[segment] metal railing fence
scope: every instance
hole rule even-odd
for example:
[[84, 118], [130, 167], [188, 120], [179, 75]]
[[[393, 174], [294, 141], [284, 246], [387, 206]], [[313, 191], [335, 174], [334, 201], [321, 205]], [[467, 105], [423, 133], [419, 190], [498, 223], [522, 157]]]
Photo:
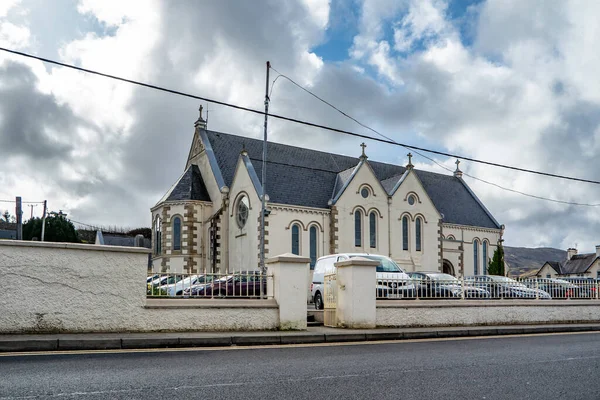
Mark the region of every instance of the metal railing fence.
[[600, 288], [600, 282], [594, 279], [588, 278], [565, 280], [561, 279], [539, 278], [514, 279], [502, 277], [478, 276], [459, 278], [435, 279], [425, 275], [420, 277], [408, 278], [377, 278], [376, 287], [376, 299], [425, 300], [449, 299], [485, 300], [496, 299], [578, 299], [599, 300]]
[[273, 275], [265, 275], [258, 271], [241, 271], [243, 272], [225, 273], [149, 273], [147, 277], [146, 289], [148, 298], [247, 298], [252, 299], [273, 298], [267, 295], [267, 284], [273, 280]]

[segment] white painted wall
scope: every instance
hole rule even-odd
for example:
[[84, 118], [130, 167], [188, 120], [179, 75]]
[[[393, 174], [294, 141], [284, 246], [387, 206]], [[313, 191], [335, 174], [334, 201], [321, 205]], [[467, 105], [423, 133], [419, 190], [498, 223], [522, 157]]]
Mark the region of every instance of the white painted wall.
[[329, 231], [330, 227], [329, 218], [330, 211], [327, 209], [321, 209], [272, 204], [269, 204], [270, 215], [268, 217], [268, 247], [269, 255], [276, 255], [280, 254], [291, 253], [292, 249], [292, 225], [297, 224], [300, 228], [300, 256], [306, 257], [310, 258], [310, 227], [315, 226], [317, 230], [317, 258], [327, 254], [329, 249]]
[[[388, 196], [369, 166], [365, 163], [360, 168], [341, 196], [335, 204], [339, 212], [338, 217], [338, 253], [365, 252], [389, 256], [388, 229]], [[360, 246], [355, 246], [355, 218], [354, 213], [358, 208], [363, 211], [362, 220], [362, 238]], [[377, 213], [376, 225], [376, 245], [373, 249], [370, 245], [369, 215], [374, 209]], [[366, 184], [371, 194], [365, 199], [361, 196], [360, 191]]]
[[209, 301], [194, 307], [188, 302], [183, 305], [176, 300], [162, 300], [172, 307], [146, 300], [147, 249], [76, 244], [29, 242], [2, 240], [0, 244], [0, 275], [7, 290], [0, 298], [0, 333], [53, 332], [123, 332], [227, 330], [264, 330], [277, 329], [279, 322], [278, 309], [274, 301], [252, 301], [213, 302]]
[[[452, 250], [456, 248], [455, 243], [462, 245], [463, 251], [463, 262], [464, 276], [474, 275], [474, 242], [477, 238], [478, 244], [478, 273], [483, 275], [483, 241], [488, 242], [488, 249], [487, 260], [492, 259], [493, 255], [501, 236], [501, 230], [497, 230], [449, 224], [442, 224], [442, 233], [446, 239], [451, 236], [455, 238], [455, 242], [444, 241], [444, 249]], [[444, 252], [444, 257], [453, 263], [457, 276], [462, 276], [459, 266], [457, 255], [451, 255], [452, 251]], [[457, 262], [455, 265], [453, 259]]]
[[582, 300], [520, 300], [497, 301], [437, 300], [428, 302], [394, 301], [377, 301], [377, 307], [376, 318], [378, 327], [422, 327], [496, 325], [520, 325], [531, 324], [600, 322], [600, 307], [596, 301]]
[[[259, 246], [259, 225], [258, 220], [260, 216], [261, 204], [259, 197], [254, 187], [247, 170], [241, 158], [239, 158], [237, 166], [235, 176], [230, 189], [230, 201], [228, 213], [225, 217], [229, 219], [229, 228], [228, 232], [221, 232], [221, 235], [228, 235], [229, 259], [228, 271], [254, 270], [258, 268]], [[236, 221], [237, 204], [242, 194], [246, 195], [249, 200], [249, 214], [247, 222], [244, 227], [240, 229]], [[225, 248], [221, 248], [222, 252], [228, 250]]]
[[[407, 271], [437, 271], [440, 267], [438, 251], [439, 247], [439, 223], [440, 215], [419, 181], [414, 171], [410, 171], [392, 198], [391, 209], [391, 231], [393, 242], [391, 246], [391, 257]], [[403, 250], [403, 242], [402, 219], [405, 214], [409, 219], [409, 229], [408, 237], [409, 251]], [[421, 232], [421, 251], [416, 251], [416, 219], [419, 215], [422, 219]], [[411, 194], [418, 199], [412, 206], [408, 203], [408, 198]]]

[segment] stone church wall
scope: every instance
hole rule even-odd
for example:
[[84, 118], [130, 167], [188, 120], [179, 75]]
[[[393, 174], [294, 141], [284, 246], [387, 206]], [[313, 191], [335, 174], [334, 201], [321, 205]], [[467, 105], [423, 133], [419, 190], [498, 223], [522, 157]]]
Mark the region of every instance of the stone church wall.
[[[482, 275], [483, 259], [483, 246], [482, 244], [485, 240], [488, 244], [487, 259], [491, 259], [497, 247], [498, 240], [500, 239], [501, 230], [484, 229], [480, 229], [468, 226], [464, 226], [447, 224], [443, 224], [442, 233], [445, 239], [454, 238], [462, 247], [463, 251], [459, 260], [459, 264], [455, 264], [445, 253], [443, 257], [449, 260], [453, 263], [456, 272], [456, 276], [468, 276], [474, 274], [474, 241], [478, 240], [478, 272]], [[448, 243], [447, 240], [443, 243]]]
[[[236, 173], [230, 189], [230, 200], [228, 212], [223, 217], [228, 219], [228, 249], [221, 248], [221, 252], [229, 251], [229, 262], [227, 267], [229, 272], [247, 270], [255, 270], [258, 268], [259, 254], [259, 238], [261, 202], [248, 173], [247, 169], [241, 161], [238, 162]], [[236, 221], [237, 214], [238, 203], [244, 196], [248, 198], [249, 204], [248, 217], [245, 225], [241, 229]], [[268, 231], [270, 223], [269, 217], [267, 217], [265, 226]], [[266, 248], [269, 249], [269, 243], [266, 242]], [[265, 255], [268, 257], [269, 253]]]
[[[364, 252], [376, 254], [389, 255], [388, 226], [388, 196], [368, 165], [364, 163], [335, 204], [337, 211], [337, 238], [338, 253], [359, 252]], [[355, 213], [358, 209], [362, 213], [361, 246], [355, 246]], [[372, 211], [376, 213], [376, 236], [375, 247], [371, 247], [370, 238], [370, 225], [369, 216]], [[361, 194], [363, 188], [368, 190], [368, 195], [365, 199]]]
[[[390, 221], [391, 229], [391, 257], [408, 271], [436, 271], [441, 269], [440, 260], [439, 223], [440, 215], [414, 173], [409, 173], [392, 197]], [[408, 238], [409, 251], [403, 249], [403, 235], [402, 220], [405, 215], [409, 219]], [[416, 221], [418, 217], [421, 221], [421, 251], [417, 251], [416, 234]], [[414, 204], [409, 204], [409, 196], [413, 196]]]
[[269, 233], [268, 237], [269, 245], [269, 254], [279, 254], [292, 253], [292, 225], [298, 225], [300, 229], [299, 248], [299, 255], [310, 258], [310, 228], [314, 225], [317, 229], [317, 258], [329, 254], [329, 227], [330, 229], [329, 216], [330, 212], [326, 209], [321, 209], [272, 204], [267, 208], [270, 210], [269, 221]]

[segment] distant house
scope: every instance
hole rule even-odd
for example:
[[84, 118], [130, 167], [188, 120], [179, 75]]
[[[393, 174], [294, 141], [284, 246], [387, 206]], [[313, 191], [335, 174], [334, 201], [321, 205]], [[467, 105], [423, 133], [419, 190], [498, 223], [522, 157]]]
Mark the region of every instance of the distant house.
[[548, 278], [580, 276], [581, 277], [590, 277], [600, 279], [600, 245], [597, 245], [595, 253], [583, 254], [577, 254], [577, 249], [571, 248], [567, 250], [567, 259], [565, 262], [551, 261], [547, 261], [540, 269], [535, 276]]
[[0, 239], [16, 239], [17, 224], [16, 223], [12, 223], [1, 221], [0, 222]]

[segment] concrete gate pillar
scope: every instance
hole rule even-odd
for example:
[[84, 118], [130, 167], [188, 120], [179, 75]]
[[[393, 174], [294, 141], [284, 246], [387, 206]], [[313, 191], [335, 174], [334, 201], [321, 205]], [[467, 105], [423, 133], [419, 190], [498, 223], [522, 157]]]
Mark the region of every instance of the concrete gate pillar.
[[265, 261], [268, 269], [268, 275], [273, 275], [272, 281], [268, 278], [267, 295], [273, 296], [279, 306], [279, 324], [280, 330], [307, 330], [307, 309], [306, 294], [308, 290], [308, 276], [310, 272], [310, 259], [306, 257], [302, 257], [288, 253], [271, 258]]
[[379, 261], [371, 260], [364, 258], [359, 257], [335, 263], [337, 271], [337, 302], [336, 317], [338, 326], [348, 328], [376, 328], [376, 268], [379, 264]]

